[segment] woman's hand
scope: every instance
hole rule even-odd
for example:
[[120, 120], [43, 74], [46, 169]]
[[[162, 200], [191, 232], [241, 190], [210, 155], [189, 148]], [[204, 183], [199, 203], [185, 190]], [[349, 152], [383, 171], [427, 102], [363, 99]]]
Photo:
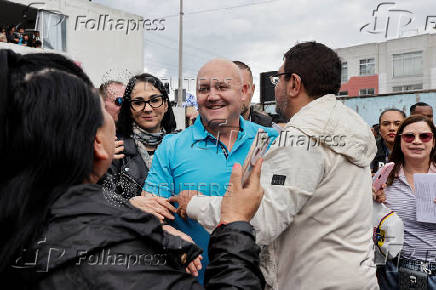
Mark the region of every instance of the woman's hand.
[[171, 214], [176, 212], [176, 208], [174, 208], [166, 198], [161, 197], [150, 194], [143, 191], [143, 195], [132, 197], [129, 201], [133, 206], [140, 209], [145, 212], [153, 214], [163, 223], [163, 220], [166, 218], [173, 220], [175, 215]]
[[122, 153], [124, 150], [124, 141], [122, 140], [118, 140], [116, 137], [115, 139], [115, 149], [113, 159], [121, 159], [125, 157], [126, 156]]
[[[186, 268], [186, 272], [194, 276], [198, 276], [198, 270], [199, 272], [202, 268], [201, 260], [203, 259], [201, 255], [200, 255], [190, 263]], [[162, 225], [163, 229], [169, 233], [175, 236], [179, 236], [180, 237], [186, 241], [192, 243], [194, 243], [191, 237], [180, 231], [168, 225]]]
[[381, 190], [380, 188], [377, 192], [374, 187], [372, 187], [373, 199], [373, 200], [377, 202], [382, 203], [386, 202], [386, 196], [384, 190], [386, 188], [386, 184], [383, 184]]

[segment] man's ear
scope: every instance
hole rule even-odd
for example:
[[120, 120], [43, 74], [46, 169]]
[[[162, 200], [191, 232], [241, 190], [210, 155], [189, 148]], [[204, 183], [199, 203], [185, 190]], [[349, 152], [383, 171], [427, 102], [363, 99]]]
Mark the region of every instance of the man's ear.
[[246, 83], [245, 82], [242, 86], [241, 91], [242, 91], [242, 95], [247, 96], [248, 96], [249, 85]]
[[293, 73], [290, 77], [289, 81], [287, 83], [287, 91], [288, 95], [292, 97], [296, 97], [300, 92], [302, 88], [302, 84], [301, 79], [298, 75]]
[[106, 150], [103, 145], [103, 140], [102, 135], [100, 129], [98, 129], [94, 141], [94, 156], [96, 161], [105, 160], [106, 160], [111, 157]]

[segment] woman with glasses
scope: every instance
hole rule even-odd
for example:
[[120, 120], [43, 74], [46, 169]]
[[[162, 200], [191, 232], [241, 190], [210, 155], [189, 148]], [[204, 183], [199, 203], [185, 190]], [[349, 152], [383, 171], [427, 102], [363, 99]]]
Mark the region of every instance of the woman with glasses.
[[[414, 180], [414, 173], [436, 173], [436, 130], [433, 122], [423, 116], [416, 115], [405, 119], [401, 124], [396, 135], [392, 152], [389, 158], [389, 162], [395, 162], [395, 166], [388, 178], [387, 185], [384, 191], [384, 196], [380, 201], [385, 201], [386, 206], [398, 214], [404, 223], [404, 246], [399, 258], [387, 262], [384, 271], [378, 271], [378, 278], [381, 289], [405, 289], [426, 283], [428, 288], [414, 288], [419, 289], [436, 289], [436, 223], [424, 223], [416, 220], [416, 196]], [[400, 284], [404, 284], [406, 288], [401, 288]]]
[[158, 146], [166, 134], [174, 132], [176, 126], [175, 117], [169, 102], [168, 94], [162, 82], [150, 74], [145, 73], [135, 76], [130, 79], [124, 92], [123, 99], [118, 117], [117, 128], [117, 136], [124, 141], [123, 159], [114, 160], [104, 181], [105, 185], [110, 187], [125, 198], [130, 199], [141, 194], [143, 184], [146, 178], [152, 162], [153, 155]]

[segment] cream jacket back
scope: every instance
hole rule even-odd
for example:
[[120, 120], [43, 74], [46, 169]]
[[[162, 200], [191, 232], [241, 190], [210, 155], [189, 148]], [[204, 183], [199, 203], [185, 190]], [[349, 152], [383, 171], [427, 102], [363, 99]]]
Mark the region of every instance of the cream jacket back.
[[[325, 95], [303, 107], [287, 124], [285, 129], [275, 141], [265, 156], [262, 168], [261, 183], [265, 193], [259, 209], [251, 222], [256, 230], [256, 242], [264, 247], [262, 256], [265, 278], [271, 289], [378, 289], [373, 261], [372, 226], [372, 180], [369, 166], [376, 153], [375, 139], [369, 127], [360, 116], [337, 100], [334, 95]], [[187, 212], [190, 217], [195, 218], [208, 230], [212, 230], [219, 221], [220, 197], [194, 197], [188, 206]]]

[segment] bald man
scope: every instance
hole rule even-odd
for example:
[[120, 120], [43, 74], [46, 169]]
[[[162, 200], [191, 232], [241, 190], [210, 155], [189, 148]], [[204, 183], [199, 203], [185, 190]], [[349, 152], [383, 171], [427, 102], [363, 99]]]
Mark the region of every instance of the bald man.
[[[221, 59], [214, 59], [205, 64], [199, 71], [197, 77], [197, 98], [199, 110], [199, 115], [194, 124], [179, 134], [166, 136], [154, 155], [153, 162], [144, 186], [144, 191], [167, 198], [178, 196], [181, 191], [195, 191], [207, 196], [223, 196], [230, 179], [232, 167], [236, 162], [242, 164], [250, 148], [258, 129], [263, 128], [273, 140], [278, 134], [275, 129], [266, 128], [254, 123], [245, 121], [241, 116], [241, 96], [247, 92], [247, 86], [243, 84], [239, 68], [232, 61]], [[176, 214], [174, 220], [170, 221], [171, 225], [191, 236], [195, 243], [204, 250], [202, 263], [204, 269], [208, 262], [208, 252], [209, 234], [202, 226], [195, 221], [190, 219], [185, 220]], [[203, 271], [199, 271], [199, 280], [203, 283]], [[183, 217], [186, 212], [179, 212]]]
[[118, 115], [121, 107], [123, 96], [125, 90], [125, 86], [122, 82], [110, 80], [104, 83], [100, 86], [99, 92], [103, 99], [105, 104], [105, 108], [112, 117], [116, 124], [118, 120]]

